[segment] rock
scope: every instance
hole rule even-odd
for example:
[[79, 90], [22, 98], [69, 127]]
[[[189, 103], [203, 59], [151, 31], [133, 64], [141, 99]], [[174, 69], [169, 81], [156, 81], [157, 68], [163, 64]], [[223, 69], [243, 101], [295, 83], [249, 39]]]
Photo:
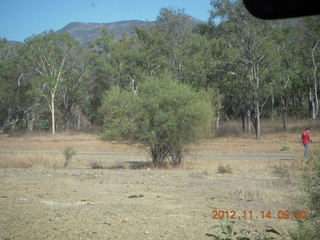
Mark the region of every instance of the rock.
[[28, 201], [28, 199], [24, 198], [19, 198], [16, 200], [21, 201]]
[[128, 217], [124, 217], [122, 220], [122, 223], [128, 223], [129, 220]]

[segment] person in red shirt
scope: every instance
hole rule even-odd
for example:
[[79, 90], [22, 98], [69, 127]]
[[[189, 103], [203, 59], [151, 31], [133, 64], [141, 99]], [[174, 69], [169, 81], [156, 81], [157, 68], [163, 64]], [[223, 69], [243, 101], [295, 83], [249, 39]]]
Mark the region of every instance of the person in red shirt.
[[302, 144], [303, 144], [305, 149], [304, 154], [304, 158], [308, 158], [309, 157], [310, 145], [311, 139], [311, 135], [310, 131], [311, 132], [310, 128], [306, 128], [304, 132], [303, 132], [301, 136], [302, 140]]

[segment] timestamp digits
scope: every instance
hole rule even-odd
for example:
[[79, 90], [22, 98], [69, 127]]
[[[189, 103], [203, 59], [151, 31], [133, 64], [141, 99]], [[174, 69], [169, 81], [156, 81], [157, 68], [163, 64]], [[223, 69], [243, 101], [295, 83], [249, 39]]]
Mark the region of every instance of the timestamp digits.
[[228, 220], [245, 219], [251, 220], [254, 219], [293, 219], [293, 218], [302, 220], [306, 220], [308, 216], [308, 212], [305, 210], [297, 210], [293, 212], [291, 212], [288, 210], [277, 210], [279, 211], [263, 210], [254, 212], [253, 210], [245, 210], [241, 211], [231, 210], [214, 210], [213, 209], [211, 218], [214, 219], [224, 219]]

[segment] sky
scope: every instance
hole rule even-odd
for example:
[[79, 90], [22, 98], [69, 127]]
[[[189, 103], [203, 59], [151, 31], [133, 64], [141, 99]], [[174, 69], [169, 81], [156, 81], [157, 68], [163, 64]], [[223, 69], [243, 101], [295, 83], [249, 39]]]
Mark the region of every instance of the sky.
[[56, 31], [59, 30], [71, 22], [83, 22], [106, 23], [127, 20], [135, 20], [154, 21], [158, 15], [161, 8], [168, 7], [184, 9], [186, 14], [190, 15], [203, 21], [207, 21], [209, 17], [209, 13], [212, 8], [210, 4], [210, 0], [0, 0], [0, 38], [5, 38], [11, 41], [18, 41], [22, 42], [27, 38], [33, 35], [39, 34], [45, 31], [52, 30]]

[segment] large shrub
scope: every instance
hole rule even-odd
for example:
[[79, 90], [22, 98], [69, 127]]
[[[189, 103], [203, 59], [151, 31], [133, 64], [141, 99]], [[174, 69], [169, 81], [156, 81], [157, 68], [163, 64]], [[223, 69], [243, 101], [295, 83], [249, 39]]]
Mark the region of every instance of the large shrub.
[[319, 151], [312, 155], [311, 159], [308, 160], [306, 168], [304, 174], [304, 189], [306, 194], [306, 198], [305, 200], [309, 207], [309, 214], [307, 220], [302, 220], [298, 221], [298, 226], [295, 230], [290, 232], [290, 235], [293, 240], [314, 240], [319, 239], [320, 233], [320, 151]]
[[148, 147], [153, 163], [157, 166], [161, 165], [166, 160], [175, 165], [181, 164], [183, 147], [208, 132], [213, 115], [212, 107], [208, 95], [204, 92], [196, 92], [186, 85], [165, 78], [160, 80], [154, 79], [150, 79], [138, 86], [138, 92], [124, 90], [116, 87], [111, 90], [106, 92], [101, 110], [104, 116], [104, 137], [108, 139], [127, 140], [131, 140], [139, 142]]

